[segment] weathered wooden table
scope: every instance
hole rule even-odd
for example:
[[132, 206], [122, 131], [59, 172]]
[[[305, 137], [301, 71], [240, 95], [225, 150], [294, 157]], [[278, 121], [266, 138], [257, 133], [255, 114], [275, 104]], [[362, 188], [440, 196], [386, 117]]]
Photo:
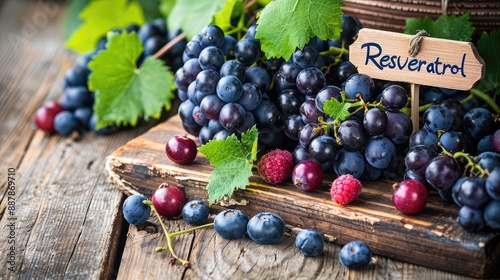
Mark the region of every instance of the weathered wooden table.
[[[168, 264], [169, 253], [154, 253], [155, 246], [164, 246], [165, 239], [153, 216], [148, 227], [129, 226], [123, 219], [121, 208], [125, 196], [109, 179], [105, 167], [106, 158], [125, 143], [144, 133], [157, 123], [149, 123], [108, 136], [98, 136], [87, 132], [77, 140], [47, 134], [36, 130], [33, 124], [34, 113], [45, 101], [57, 99], [62, 95], [61, 84], [65, 71], [73, 65], [77, 56], [63, 47], [60, 25], [65, 6], [59, 1], [0, 0], [0, 216], [0, 279], [116, 279], [352, 279], [470, 279], [466, 277], [377, 256], [367, 270], [355, 271], [342, 268], [338, 259], [340, 245], [328, 242], [322, 257], [305, 259], [295, 248], [293, 235], [287, 236], [276, 246], [260, 246], [245, 238], [235, 241], [220, 239], [211, 228], [176, 237], [174, 245], [178, 254], [190, 260], [191, 268]], [[173, 231], [185, 228], [185, 223], [178, 220], [166, 222], [168, 229]]]

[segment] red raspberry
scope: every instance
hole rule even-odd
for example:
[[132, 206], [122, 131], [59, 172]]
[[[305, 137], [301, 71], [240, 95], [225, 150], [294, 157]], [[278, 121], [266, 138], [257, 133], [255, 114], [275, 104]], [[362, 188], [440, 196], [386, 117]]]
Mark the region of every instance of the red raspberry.
[[289, 151], [277, 149], [269, 152], [263, 155], [259, 162], [257, 166], [258, 171], [263, 180], [269, 183], [273, 184], [277, 184], [283, 181], [288, 178], [291, 174], [293, 167], [293, 156]]
[[345, 174], [347, 175], [342, 175], [333, 181], [332, 186], [330, 192], [332, 198], [337, 204], [345, 205], [357, 199], [362, 189], [362, 185], [360, 181], [356, 179], [353, 175], [349, 174]]

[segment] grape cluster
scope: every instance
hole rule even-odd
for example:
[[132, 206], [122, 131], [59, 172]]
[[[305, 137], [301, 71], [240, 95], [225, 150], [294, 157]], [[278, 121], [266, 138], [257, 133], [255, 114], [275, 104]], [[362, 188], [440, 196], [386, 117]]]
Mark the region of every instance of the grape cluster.
[[[255, 39], [255, 24], [240, 41], [224, 34], [218, 26], [210, 25], [187, 44], [183, 54], [184, 65], [176, 72], [175, 81], [181, 102], [178, 113], [187, 132], [198, 137], [202, 145], [213, 139], [224, 139], [233, 134], [239, 135], [255, 124], [258, 128], [260, 149], [285, 149], [292, 152], [295, 167], [312, 161], [315, 165], [304, 169], [304, 173], [332, 173], [338, 176], [349, 174], [363, 180], [387, 179], [397, 181], [411, 179], [418, 180], [431, 191], [436, 191], [447, 200], [459, 200], [460, 204], [490, 214], [461, 214], [460, 223], [464, 225], [474, 217], [481, 217], [484, 227], [497, 228], [498, 221], [492, 219], [492, 212], [498, 217], [498, 199], [496, 195], [497, 185], [487, 181], [499, 166], [500, 134], [496, 117], [486, 109], [479, 106], [478, 98], [465, 98], [465, 92], [440, 88], [425, 88], [420, 99], [429, 106], [421, 116], [420, 130], [413, 133], [413, 121], [408, 115], [409, 110], [408, 85], [373, 79], [357, 70], [344, 53], [349, 44], [354, 41], [361, 26], [355, 18], [344, 14], [342, 39], [323, 41], [314, 37], [302, 48], [296, 50], [288, 61], [281, 59], [267, 59], [260, 50], [260, 42]], [[325, 113], [325, 104], [332, 99], [350, 103], [349, 114], [345, 120], [336, 120]], [[483, 191], [471, 191], [468, 187], [454, 187], [464, 175], [468, 177], [466, 186], [473, 180]], [[465, 197], [467, 192], [476, 195], [482, 192], [486, 197], [476, 199], [483, 202], [471, 206]], [[310, 183], [304, 190], [314, 190], [316, 183]], [[476, 231], [470, 226], [464, 226], [467, 230]]]
[[266, 122], [267, 115], [263, 112], [260, 120], [255, 118], [257, 108], [263, 108], [263, 93], [269, 89], [270, 78], [266, 70], [258, 66], [249, 66], [255, 63], [261, 55], [258, 43], [255, 39], [243, 39], [238, 42], [232, 37], [224, 35], [223, 31], [216, 25], [211, 25], [188, 42], [182, 56], [185, 65], [176, 71], [174, 80], [178, 90], [178, 96], [181, 101], [178, 111], [184, 128], [188, 132], [199, 137], [201, 143], [205, 143], [212, 139], [226, 139], [230, 134], [244, 132], [253, 126], [257, 121]]
[[475, 232], [481, 231], [486, 228], [496, 231], [500, 230], [500, 150], [498, 145], [499, 125], [495, 121], [492, 113], [482, 107], [470, 109], [466, 112], [463, 105], [454, 99], [450, 98], [438, 101], [425, 110], [422, 117], [423, 127], [412, 135], [409, 149], [405, 157], [405, 178], [417, 180], [426, 185], [429, 190], [436, 191], [446, 201], [454, 203], [460, 207], [458, 218], [459, 224], [468, 231]]
[[95, 53], [88, 53], [78, 58], [75, 65], [66, 72], [63, 83], [64, 94], [59, 101], [49, 101], [42, 107], [38, 109], [35, 115], [35, 123], [39, 129], [43, 130], [50, 133], [56, 133], [64, 136], [68, 136], [81, 129], [92, 130], [104, 134], [114, 131], [111, 127], [103, 128], [97, 131], [95, 130], [96, 120], [92, 107], [94, 103], [95, 94], [88, 89], [88, 77], [90, 73], [88, 65]]
[[[328, 51], [330, 47], [342, 47], [342, 40], [325, 41], [314, 38], [303, 48], [297, 50], [288, 62], [281, 59], [267, 59], [260, 50], [260, 42], [255, 37], [255, 24], [253, 24], [242, 39], [238, 40], [225, 34], [218, 26], [211, 25], [190, 40], [186, 46], [183, 55], [184, 66], [175, 73], [175, 82], [181, 102], [178, 112], [185, 130], [189, 133], [198, 137], [202, 145], [213, 139], [224, 139], [233, 134], [238, 135], [254, 125], [259, 129], [259, 143], [266, 148], [285, 148], [291, 150], [298, 144], [297, 135], [306, 122], [317, 122], [317, 117], [323, 114], [316, 109], [314, 97], [319, 91], [335, 80], [345, 79], [357, 70], [347, 60], [333, 67], [318, 53]], [[351, 32], [344, 32], [348, 42], [352, 42], [360, 27], [359, 21], [349, 16], [343, 16], [343, 20], [347, 22], [345, 30], [355, 30]], [[331, 86], [324, 91], [336, 91]]]
[[[88, 85], [88, 79], [91, 72], [87, 65], [99, 51], [106, 49], [107, 40], [107, 36], [103, 36], [98, 42], [95, 50], [81, 56], [77, 60], [74, 66], [66, 71], [62, 87], [64, 92], [59, 101], [49, 101], [37, 110], [35, 117], [35, 123], [39, 129], [43, 130], [49, 133], [56, 133], [64, 136], [68, 136], [77, 131], [80, 132], [87, 130], [93, 131], [98, 134], [110, 134], [118, 129], [115, 127], [109, 126], [96, 129], [97, 118], [94, 113], [93, 108], [95, 97], [95, 92], [90, 91]], [[137, 62], [139, 68], [145, 57], [153, 55], [163, 47], [168, 42], [180, 34], [180, 30], [176, 30], [168, 32], [165, 19], [159, 18], [139, 26], [135, 24], [131, 24], [123, 29], [114, 29], [110, 31], [116, 33], [129, 32], [136, 32], [140, 38], [143, 44], [144, 50]], [[160, 57], [172, 67], [176, 69], [183, 63], [180, 57], [186, 43], [186, 41], [179, 43], [167, 53]]]
[[[406, 88], [398, 84], [387, 83], [380, 87], [380, 81], [375, 81], [365, 74], [356, 73], [356, 68], [346, 59], [334, 66], [329, 66], [329, 77], [325, 74], [325, 78], [309, 78], [300, 79], [301, 75], [314, 72], [321, 77], [323, 67], [318, 68], [312, 67], [301, 70], [297, 76], [295, 87], [282, 94], [281, 100], [285, 100], [281, 106], [288, 115], [285, 121], [284, 130], [286, 134], [290, 139], [298, 141], [293, 153], [296, 164], [305, 160], [313, 160], [321, 165], [324, 172], [333, 173], [338, 176], [350, 174], [357, 178], [368, 180], [374, 180], [384, 177], [390, 178], [403, 176], [403, 171], [397, 174], [398, 168], [393, 167], [400, 165], [404, 156], [404, 148], [407, 144], [412, 132], [412, 121], [402, 110], [407, 107], [408, 98]], [[325, 114], [324, 103], [332, 98], [341, 102], [347, 100], [360, 105], [351, 107], [351, 115], [345, 120], [338, 122]], [[293, 103], [288, 101], [290, 95], [298, 96], [303, 99], [302, 103], [296, 101], [297, 106], [292, 110], [288, 105]], [[290, 64], [297, 66], [299, 61], [299, 53], [304, 54], [304, 50], [295, 53]], [[333, 67], [335, 74], [331, 75]]]
[[[342, 39], [323, 41], [315, 37], [302, 48], [296, 50], [288, 61], [280, 59], [268, 59], [260, 52], [260, 42], [255, 39], [255, 28], [249, 28], [245, 37], [239, 41], [227, 35], [216, 25], [210, 25], [187, 43], [183, 55], [184, 66], [175, 73], [175, 82], [181, 102], [178, 111], [185, 131], [198, 137], [202, 145], [213, 139], [224, 139], [233, 134], [240, 135], [255, 124], [259, 130], [259, 142], [264, 149], [286, 149], [293, 152], [295, 164], [305, 160], [312, 160], [320, 164], [323, 171], [339, 175], [352, 174], [357, 178], [375, 180], [381, 177], [384, 170], [389, 177], [393, 175], [394, 166], [399, 166], [404, 157], [401, 146], [407, 145], [412, 129], [411, 119], [401, 111], [407, 104], [407, 90], [398, 84], [387, 84], [382, 88], [367, 75], [358, 74], [357, 70], [342, 52], [353, 42], [361, 25], [355, 18], [344, 15]], [[334, 98], [342, 102], [341, 92], [345, 92], [345, 98], [355, 100], [361, 97], [364, 103], [379, 102], [380, 106], [373, 105], [366, 113], [360, 110], [345, 121], [333, 126], [334, 120], [326, 115], [323, 107], [326, 101]], [[331, 50], [341, 51], [332, 55]]]

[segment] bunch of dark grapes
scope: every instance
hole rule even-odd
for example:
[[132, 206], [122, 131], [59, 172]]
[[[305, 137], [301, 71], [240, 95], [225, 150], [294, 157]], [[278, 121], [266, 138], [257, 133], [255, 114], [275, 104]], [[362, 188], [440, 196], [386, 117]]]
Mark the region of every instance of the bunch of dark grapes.
[[199, 136], [200, 142], [204, 144], [213, 139], [225, 139], [232, 134], [238, 135], [252, 127], [255, 123], [274, 125], [277, 130], [281, 129], [280, 118], [274, 104], [270, 103], [264, 95], [269, 89], [271, 80], [267, 71], [263, 68], [254, 64], [261, 58], [260, 46], [258, 41], [249, 36], [239, 41], [225, 34], [218, 26], [210, 25], [188, 42], [182, 56], [185, 65], [176, 71], [174, 80], [178, 90], [178, 97], [182, 102], [179, 107], [178, 112], [182, 120], [182, 124], [186, 131], [193, 135]]
[[[404, 159], [404, 150], [412, 131], [412, 122], [406, 114], [400, 111], [407, 104], [407, 91], [401, 86], [389, 83], [380, 88], [368, 75], [357, 74], [357, 70], [342, 52], [354, 41], [361, 26], [358, 20], [344, 14], [341, 39], [326, 41], [314, 38], [302, 48], [295, 51], [289, 60], [267, 59], [260, 50], [260, 42], [255, 39], [255, 28], [251, 27], [244, 38], [238, 41], [227, 35], [217, 26], [210, 25], [187, 44], [183, 54], [184, 66], [176, 72], [175, 81], [182, 102], [178, 110], [184, 129], [189, 133], [198, 137], [202, 145], [213, 139], [224, 139], [233, 134], [238, 135], [254, 125], [258, 127], [260, 147], [287, 149], [293, 153], [295, 163], [310, 158], [321, 164], [323, 170], [337, 175], [352, 174], [357, 178], [376, 180], [385, 172], [387, 177], [403, 176], [404, 170], [395, 175], [394, 166], [400, 166]], [[365, 112], [361, 110], [343, 122], [333, 126], [334, 121], [325, 114], [323, 106], [326, 101], [333, 98], [342, 101], [342, 90], [347, 99], [355, 101], [363, 100], [366, 104], [377, 101], [384, 107], [385, 111], [374, 106]]]
[[[436, 190], [441, 196], [462, 206], [459, 216], [460, 223], [466, 230], [477, 231], [485, 227], [498, 230], [500, 222], [500, 189], [498, 175], [500, 168], [500, 132], [494, 116], [485, 108], [478, 108], [479, 102], [476, 98], [467, 98], [464, 103], [464, 92], [446, 89], [426, 88], [420, 99], [431, 105], [422, 116], [423, 128], [413, 133], [413, 121], [408, 115], [409, 108], [408, 85], [372, 79], [368, 76], [359, 73], [342, 51], [354, 41], [361, 26], [355, 18], [344, 14], [342, 39], [322, 41], [315, 37], [302, 48], [296, 50], [288, 61], [266, 58], [260, 50], [260, 42], [255, 39], [255, 24], [241, 40], [225, 35], [219, 27], [211, 25], [187, 43], [183, 55], [184, 65], [176, 72], [175, 81], [181, 103], [178, 113], [187, 132], [198, 137], [202, 145], [213, 139], [224, 139], [233, 134], [238, 135], [254, 125], [258, 127], [261, 149], [286, 149], [292, 152], [295, 163], [311, 159], [320, 164], [324, 172], [332, 173], [338, 176], [346, 174], [365, 180], [387, 179], [391, 180], [416, 179], [425, 184], [431, 192]], [[348, 119], [337, 121], [324, 113], [324, 103], [331, 99], [352, 103]], [[468, 155], [462, 157], [458, 151]]]
[[[224, 139], [233, 134], [238, 135], [255, 125], [259, 130], [259, 143], [265, 148], [287, 148], [293, 150], [298, 142], [297, 136], [305, 122], [317, 122], [318, 113], [313, 98], [319, 90], [339, 79], [344, 79], [357, 70], [347, 61], [333, 67], [318, 53], [328, 51], [329, 47], [338, 47], [338, 40], [325, 41], [314, 38], [302, 49], [298, 50], [288, 62], [278, 59], [267, 59], [261, 51], [259, 40], [255, 39], [255, 24], [248, 29], [245, 37], [238, 41], [233, 37], [225, 35], [218, 26], [210, 25], [188, 42], [183, 53], [184, 66], [176, 72], [175, 81], [181, 103], [178, 112], [185, 130], [191, 134], [197, 136], [202, 144], [214, 139]], [[359, 22], [350, 16], [342, 16], [349, 25], [353, 32], [343, 32], [351, 43], [360, 28]]]
[[472, 232], [479, 232], [486, 228], [496, 231], [500, 230], [500, 128], [492, 113], [481, 107], [476, 107], [466, 111], [461, 103], [454, 99], [449, 98], [444, 100], [439, 100], [434, 104], [426, 109], [422, 117], [423, 127], [412, 135], [409, 150], [405, 158], [406, 172], [404, 177], [418, 180], [426, 185], [429, 190], [437, 192], [447, 202], [454, 203], [460, 207], [458, 218], [459, 224], [466, 230]]
[[[101, 50], [106, 50], [107, 36], [103, 36], [97, 44], [95, 50], [79, 57], [73, 67], [66, 71], [63, 83], [63, 96], [57, 101], [49, 101], [42, 107], [37, 110], [35, 117], [35, 123], [39, 129], [52, 133], [56, 133], [64, 136], [68, 136], [75, 132], [81, 132], [87, 130], [93, 131], [99, 134], [110, 134], [118, 129], [115, 127], [109, 126], [98, 129], [96, 129], [97, 118], [94, 114], [93, 108], [95, 96], [95, 92], [90, 91], [88, 85], [88, 79], [90, 72], [88, 65], [94, 56]], [[153, 55], [163, 47], [168, 42], [180, 34], [179, 30], [168, 32], [165, 19], [159, 18], [139, 26], [134, 24], [129, 25], [123, 29], [114, 29], [110, 31], [118, 33], [127, 32], [136, 32], [142, 41], [144, 49], [143, 53], [138, 61], [138, 67], [142, 63], [145, 57]], [[185, 41], [178, 44], [168, 52], [159, 58], [163, 60], [171, 67], [175, 69], [179, 68], [182, 64], [180, 57], [186, 43]]]

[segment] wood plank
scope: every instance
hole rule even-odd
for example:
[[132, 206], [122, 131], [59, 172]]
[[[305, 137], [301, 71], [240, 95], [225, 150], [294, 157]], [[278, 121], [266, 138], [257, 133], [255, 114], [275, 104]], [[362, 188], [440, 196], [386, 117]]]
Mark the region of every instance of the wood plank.
[[[18, 170], [16, 196], [16, 260], [15, 273], [11, 274], [7, 269], [7, 264], [4, 253], [0, 258], [1, 266], [0, 278], [14, 275], [21, 278], [55, 278], [87, 276], [91, 278], [111, 279], [116, 273], [114, 267], [117, 254], [123, 219], [121, 211], [121, 204], [123, 200], [123, 193], [117, 190], [107, 179], [107, 174], [103, 173], [105, 157], [119, 146], [147, 129], [146, 126], [138, 129], [124, 131], [112, 136], [102, 137], [88, 133], [81, 141], [77, 142], [57, 136], [49, 136], [40, 131], [36, 133]], [[2, 236], [7, 236], [8, 215], [4, 215], [0, 223]], [[0, 248], [8, 248], [7, 239], [1, 239]]]
[[[64, 49], [58, 36], [58, 24], [63, 8], [55, 2], [47, 3], [40, 1], [35, 4], [31, 1], [3, 1], [0, 11], [0, 34], [6, 34], [0, 42], [0, 60], [3, 64], [0, 68], [0, 117], [0, 141], [1, 145], [0, 150], [0, 170], [6, 170], [11, 167], [17, 168], [35, 132], [33, 121], [34, 113], [45, 101], [55, 99], [60, 95], [62, 77], [64, 73], [73, 63], [76, 57]], [[0, 201], [5, 193], [6, 178], [2, 177], [0, 181]], [[43, 16], [48, 21], [35, 24], [35, 15]]]
[[[487, 233], [471, 234], [462, 229], [456, 221], [458, 207], [446, 203], [435, 194], [431, 195], [427, 209], [421, 214], [413, 217], [401, 215], [391, 204], [392, 183], [387, 181], [363, 182], [364, 189], [358, 200], [347, 206], [336, 205], [330, 198], [328, 190], [332, 177], [327, 177], [323, 187], [312, 193], [299, 192], [291, 183], [285, 183], [278, 186], [268, 186], [255, 174], [250, 180], [250, 184], [245, 191], [237, 191], [234, 196], [234, 202], [225, 206], [243, 209], [250, 216], [262, 211], [272, 211], [281, 215], [289, 225], [301, 228], [314, 228], [329, 236], [339, 245], [355, 239], [365, 240], [376, 254], [415, 264], [475, 277], [485, 277], [491, 274], [498, 265], [500, 250], [500, 234]], [[205, 188], [212, 168], [200, 153], [192, 165], [181, 166], [173, 163], [165, 156], [164, 145], [170, 137], [183, 133], [179, 118], [175, 116], [166, 122], [159, 125], [116, 150], [108, 159], [107, 168], [117, 187], [128, 193], [140, 193], [149, 197], [163, 181], [184, 188], [187, 198], [207, 199]], [[219, 205], [212, 205], [213, 210], [218, 211], [225, 208]], [[238, 205], [235, 201], [247, 205]]]
[[[187, 247], [192, 246], [189, 254], [190, 270], [178, 265], [168, 265], [169, 258], [154, 252], [155, 247], [165, 244], [165, 239], [161, 233], [155, 231], [159, 226], [154, 216], [148, 220], [148, 226], [130, 227], [127, 242], [121, 262], [118, 279], [259, 279], [408, 279], [443, 279], [468, 280], [472, 278], [414, 265], [379, 256], [375, 256], [367, 269], [361, 271], [349, 270], [340, 265], [338, 255], [341, 248], [337, 243], [327, 242], [323, 252], [320, 256], [312, 258], [306, 258], [295, 249], [294, 240], [296, 234], [300, 228], [287, 227], [284, 238], [276, 245], [262, 245], [256, 244], [246, 237], [236, 240], [226, 240], [219, 237], [212, 228], [197, 231], [193, 234], [189, 234], [181, 239], [175, 238], [174, 245], [179, 254], [185, 254]], [[165, 220], [166, 226], [171, 230], [178, 230], [186, 228], [185, 223], [179, 220]], [[215, 211], [210, 217], [215, 217]]]
[[[61, 18], [64, 8], [61, 1], [3, 0], [0, 7], [0, 59], [2, 66], [0, 70], [0, 153], [0, 175], [0, 237], [0, 279], [47, 279], [78, 278], [107, 279], [116, 278], [115, 262], [119, 253], [118, 244], [122, 233], [123, 219], [121, 207], [124, 197], [107, 179], [107, 174], [103, 172], [105, 159], [111, 152], [131, 139], [143, 133], [156, 123], [142, 124], [140, 128], [126, 130], [105, 138], [87, 132], [78, 142], [55, 135], [48, 135], [35, 129], [33, 119], [36, 110], [47, 100], [57, 100], [62, 94], [61, 86], [65, 71], [75, 63], [76, 55], [64, 49], [59, 32]], [[15, 209], [12, 216], [8, 210], [8, 198], [6, 194], [8, 168], [15, 168]], [[13, 265], [9, 263], [7, 253], [15, 252]], [[7, 238], [11, 233], [9, 226], [14, 222], [13, 238]], [[15, 244], [8, 242], [14, 240]]]
[[[128, 236], [120, 264], [117, 276], [118, 279], [183, 279], [188, 268], [178, 263], [169, 265], [171, 257], [170, 252], [155, 252], [156, 247], [166, 247], [167, 242], [163, 232], [153, 213], [147, 224], [138, 227], [134, 226], [129, 226]], [[189, 259], [194, 236], [194, 234], [185, 234], [174, 237], [173, 246], [176, 254], [183, 259]], [[180, 220], [164, 221], [168, 231], [173, 232], [185, 229], [187, 228], [186, 223]], [[194, 263], [191, 267], [195, 267]]]
[[289, 230], [284, 238], [275, 245], [263, 245], [252, 242], [248, 237], [236, 240], [226, 240], [218, 236], [213, 229], [200, 232], [196, 237], [192, 255], [193, 269], [187, 270], [186, 279], [303, 279], [340, 279], [349, 271], [338, 264], [339, 247], [328, 245], [320, 256], [313, 258], [304, 257], [298, 250], [294, 250], [295, 246], [295, 237]]

